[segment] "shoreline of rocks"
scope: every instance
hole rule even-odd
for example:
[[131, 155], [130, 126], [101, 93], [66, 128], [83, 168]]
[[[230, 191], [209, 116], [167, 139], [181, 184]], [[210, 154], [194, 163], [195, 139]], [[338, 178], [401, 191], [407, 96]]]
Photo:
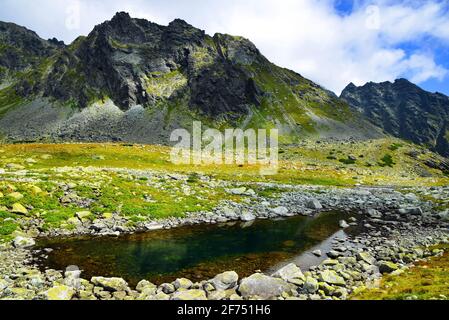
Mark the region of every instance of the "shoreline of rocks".
[[[400, 274], [417, 260], [441, 254], [441, 250], [431, 251], [425, 248], [440, 243], [448, 243], [448, 231], [447, 214], [433, 210], [433, 203], [420, 200], [415, 193], [426, 192], [436, 192], [447, 196], [449, 188], [416, 188], [405, 194], [389, 188], [337, 188], [290, 186], [290, 190], [277, 199], [262, 199], [258, 197], [246, 204], [225, 202], [212, 213], [197, 213], [187, 217], [148, 222], [133, 230], [122, 229], [113, 231], [122, 226], [115, 220], [112, 228], [105, 221], [87, 222], [69, 234], [60, 234], [56, 230], [43, 236], [89, 235], [94, 236], [104, 235], [115, 236], [125, 233], [147, 231], [203, 223], [217, 223], [236, 220], [247, 221], [302, 215], [312, 216], [321, 211], [346, 211], [365, 217], [359, 221], [340, 221], [340, 228], [346, 228], [361, 222], [368, 231], [350, 239], [335, 239], [329, 252], [323, 253], [328, 259], [306, 271], [293, 264], [286, 265], [272, 275], [257, 273], [241, 280], [236, 273], [231, 271], [218, 275], [213, 279], [195, 283], [187, 279], [179, 279], [170, 284], [154, 285], [145, 280], [141, 281], [136, 288], [131, 289], [124, 279], [95, 277], [89, 280], [82, 279], [80, 270], [67, 270], [63, 273], [55, 270], [48, 270], [44, 273], [32, 266], [34, 255], [31, 242], [27, 243], [30, 238], [14, 239], [14, 245], [0, 245], [0, 299], [44, 299], [57, 300], [61, 299], [124, 300], [197, 300], [284, 299], [293, 300], [346, 299], [353, 292], [367, 286], [375, 285], [384, 273]], [[231, 192], [253, 193], [242, 187], [228, 190]], [[104, 223], [107, 228], [98, 228], [100, 223]]]

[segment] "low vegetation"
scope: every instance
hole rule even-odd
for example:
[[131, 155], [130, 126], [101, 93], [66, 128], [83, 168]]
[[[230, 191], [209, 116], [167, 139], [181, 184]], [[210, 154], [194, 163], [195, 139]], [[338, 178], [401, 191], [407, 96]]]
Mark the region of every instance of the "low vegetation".
[[446, 251], [442, 256], [433, 258], [428, 261], [418, 263], [415, 267], [411, 268], [400, 275], [388, 275], [383, 278], [379, 288], [375, 289], [367, 290], [355, 295], [352, 299], [359, 300], [428, 300], [433, 299], [444, 300], [448, 299], [449, 289], [449, 245], [438, 246]]
[[[262, 176], [258, 165], [207, 165], [203, 166], [175, 165], [170, 162], [170, 151], [169, 147], [125, 144], [33, 144], [1, 145], [0, 150], [0, 239], [10, 239], [11, 234], [18, 231], [28, 219], [37, 218], [45, 220], [45, 229], [57, 227], [73, 228], [69, 220], [80, 212], [88, 212], [87, 219], [94, 219], [112, 214], [117, 214], [129, 218], [130, 224], [149, 218], [164, 218], [172, 216], [182, 216], [189, 212], [212, 210], [222, 200], [244, 201], [245, 196], [229, 194], [226, 189], [238, 185], [242, 185], [265, 197], [276, 197], [284, 190], [274, 186], [267, 187], [259, 183], [298, 184], [338, 186], [353, 186], [357, 184], [410, 186], [423, 185], [448, 185], [449, 179], [438, 170], [426, 167], [422, 161], [433, 154], [425, 153], [416, 160], [406, 154], [417, 147], [413, 145], [404, 145], [392, 153], [391, 146], [395, 141], [386, 139], [369, 142], [325, 143], [305, 142], [300, 146], [283, 147], [279, 153], [280, 161], [278, 174], [270, 176]], [[415, 171], [417, 167], [427, 171], [425, 178]], [[378, 157], [389, 152], [395, 157]]]

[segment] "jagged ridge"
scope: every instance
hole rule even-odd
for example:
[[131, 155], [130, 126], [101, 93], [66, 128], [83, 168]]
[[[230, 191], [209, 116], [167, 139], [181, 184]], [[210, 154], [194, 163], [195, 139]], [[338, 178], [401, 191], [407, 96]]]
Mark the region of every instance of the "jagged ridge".
[[[187, 125], [195, 118], [212, 127], [231, 126], [280, 129], [285, 143], [306, 137], [366, 138], [379, 136], [378, 131], [333, 94], [292, 71], [281, 68], [269, 62], [250, 41], [241, 37], [219, 34], [212, 37], [182, 20], [176, 19], [167, 26], [161, 26], [142, 19], [134, 19], [122, 12], [115, 15], [112, 20], [100, 24], [86, 37], [80, 37], [67, 47], [55, 40], [45, 41], [33, 35], [45, 50], [45, 54], [32, 56], [37, 60], [14, 73], [1, 94], [5, 96], [2, 106], [6, 111], [0, 123], [3, 133], [9, 141], [42, 139], [103, 141], [108, 140], [124, 140], [134, 142], [165, 143], [170, 129]], [[28, 50], [28, 44], [17, 42], [15, 46]], [[0, 59], [0, 66], [6, 64]]]
[[368, 83], [360, 88], [351, 83], [342, 93], [341, 98], [348, 102], [354, 108], [365, 115], [374, 124], [382, 128], [391, 135], [423, 145], [432, 149], [447, 157], [449, 156], [449, 97], [439, 93], [431, 93], [422, 89], [405, 79], [398, 79], [393, 83], [389, 82], [377, 83]]

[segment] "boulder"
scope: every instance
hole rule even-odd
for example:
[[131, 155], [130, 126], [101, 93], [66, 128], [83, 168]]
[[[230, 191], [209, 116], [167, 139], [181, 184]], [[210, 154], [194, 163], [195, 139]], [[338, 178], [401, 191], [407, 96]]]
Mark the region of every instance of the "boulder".
[[161, 224], [156, 222], [153, 222], [145, 224], [145, 228], [149, 231], [153, 231], [162, 229], [165, 227]]
[[285, 207], [282, 206], [275, 208], [271, 210], [273, 213], [279, 216], [284, 216], [288, 214], [289, 212], [289, 210]]
[[226, 218], [232, 219], [236, 219], [238, 216], [236, 212], [232, 209], [228, 207], [224, 207], [222, 210], [223, 214]]
[[114, 292], [115, 291], [125, 291], [129, 290], [128, 284], [125, 280], [121, 278], [117, 278], [93, 277], [90, 281], [96, 286], [101, 287], [106, 290]]
[[310, 209], [316, 210], [320, 210], [324, 208], [322, 206], [321, 204], [317, 199], [313, 198], [311, 199], [309, 199], [306, 203], [306, 207]]
[[321, 257], [322, 255], [322, 251], [320, 250], [316, 250], [312, 252], [312, 254], [318, 257]]
[[444, 221], [449, 221], [449, 210], [445, 210], [447, 211], [443, 211], [439, 213], [438, 214], [439, 218]]
[[63, 285], [59, 285], [53, 287], [45, 292], [45, 296], [47, 300], [71, 300], [75, 293], [75, 291], [73, 288]]
[[23, 199], [24, 197], [21, 193], [17, 192], [13, 192], [9, 194], [8, 193], [8, 197], [13, 199], [17, 201]]
[[174, 281], [173, 284], [176, 290], [183, 289], [190, 289], [193, 285], [192, 281], [188, 280], [190, 279], [183, 278], [181, 278]]
[[13, 246], [16, 248], [27, 248], [31, 247], [35, 245], [35, 241], [31, 238], [22, 236], [17, 236], [13, 241]]
[[229, 193], [235, 195], [242, 195], [246, 193], [247, 189], [244, 187], [242, 187], [240, 188], [229, 189], [228, 191]]
[[28, 213], [28, 211], [22, 204], [18, 203], [14, 203], [12, 207], [11, 212], [14, 213], [23, 215], [27, 215]]
[[282, 268], [272, 275], [272, 276], [276, 278], [280, 278], [285, 281], [299, 286], [303, 284], [305, 280], [305, 276], [304, 275], [299, 267], [292, 263]]
[[341, 252], [339, 252], [335, 250], [332, 250], [327, 253], [327, 256], [332, 259], [336, 259], [340, 257], [341, 256], [343, 256], [343, 253]]
[[346, 283], [343, 277], [339, 276], [335, 271], [331, 270], [324, 270], [319, 274], [320, 278], [320, 280], [328, 284], [333, 285], [339, 285], [344, 286]]
[[166, 294], [171, 294], [175, 292], [176, 290], [176, 289], [173, 284], [167, 283], [161, 284], [158, 290], [159, 292], [161, 291]]
[[253, 213], [248, 212], [244, 212], [241, 216], [240, 219], [245, 222], [254, 221], [256, 219], [255, 215], [251, 214]]
[[143, 280], [139, 282], [136, 287], [136, 291], [142, 293], [144, 289], [148, 288], [157, 289], [157, 286], [146, 280]]
[[37, 194], [43, 193], [43, 191], [40, 187], [33, 185], [30, 188], [32, 193]]
[[67, 224], [68, 223], [72, 225], [77, 226], [82, 225], [82, 223], [78, 218], [74, 217], [70, 218], [67, 220]]
[[303, 287], [303, 290], [305, 293], [312, 294], [316, 293], [319, 289], [319, 284], [317, 280], [315, 278], [311, 277], [306, 277]]
[[363, 261], [371, 265], [375, 264], [376, 260], [370, 253], [366, 252], [361, 252], [357, 253], [357, 256], [356, 256], [359, 261]]
[[421, 208], [419, 207], [410, 207], [408, 208], [402, 208], [398, 210], [399, 214], [404, 215], [416, 215], [418, 216], [423, 215], [423, 212]]
[[228, 271], [230, 272], [225, 272], [216, 276], [215, 278], [210, 281], [214, 286], [217, 290], [227, 290], [236, 287], [238, 282], [239, 277], [237, 273], [233, 271]]
[[85, 220], [86, 220], [93, 214], [89, 211], [83, 211], [79, 212], [76, 212], [76, 217], [82, 221]]
[[380, 213], [380, 212], [376, 210], [371, 208], [372, 209], [368, 209], [367, 213], [369, 217], [374, 219], [378, 219], [382, 218], [382, 213]]
[[398, 270], [398, 266], [395, 263], [387, 261], [381, 261], [379, 265], [379, 270], [382, 274], [391, 273], [397, 270]]
[[345, 220], [342, 220], [339, 222], [339, 226], [344, 229], [349, 228], [350, 226]]
[[196, 289], [192, 289], [194, 290], [188, 290], [175, 292], [170, 300], [186, 301], [207, 300], [206, 293], [202, 290]]
[[242, 280], [238, 290], [244, 298], [255, 296], [261, 297], [263, 299], [267, 299], [280, 296], [284, 293], [293, 290], [295, 287], [282, 279], [270, 277], [259, 273], [251, 276]]

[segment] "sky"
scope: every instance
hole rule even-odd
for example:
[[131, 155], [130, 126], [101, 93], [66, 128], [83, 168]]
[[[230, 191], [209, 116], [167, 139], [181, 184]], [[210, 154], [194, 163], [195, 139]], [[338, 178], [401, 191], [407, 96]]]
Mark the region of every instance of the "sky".
[[406, 78], [429, 91], [436, 91], [449, 95], [449, 0], [244, 0], [127, 0], [42, 0], [38, 1], [22, 0], [0, 0], [0, 20], [17, 23], [37, 32], [43, 38], [57, 38], [69, 43], [80, 35], [87, 35], [95, 25], [110, 19], [118, 11], [128, 11], [132, 17], [143, 18], [164, 25], [178, 17], [212, 35], [217, 32], [243, 36], [251, 40], [269, 60], [277, 64], [295, 71], [338, 94], [351, 82], [357, 85], [363, 85], [368, 82], [393, 81], [398, 78]]

